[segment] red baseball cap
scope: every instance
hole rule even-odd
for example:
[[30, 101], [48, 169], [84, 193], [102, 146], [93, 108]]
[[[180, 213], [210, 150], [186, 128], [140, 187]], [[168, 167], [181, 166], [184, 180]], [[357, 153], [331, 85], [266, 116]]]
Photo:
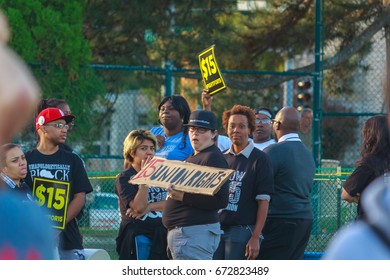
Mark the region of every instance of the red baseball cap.
[[36, 132], [42, 126], [48, 123], [59, 119], [63, 119], [68, 123], [72, 122], [75, 117], [75, 116], [70, 114], [68, 115], [64, 114], [63, 111], [57, 108], [48, 108], [43, 110], [42, 110], [36, 118]]

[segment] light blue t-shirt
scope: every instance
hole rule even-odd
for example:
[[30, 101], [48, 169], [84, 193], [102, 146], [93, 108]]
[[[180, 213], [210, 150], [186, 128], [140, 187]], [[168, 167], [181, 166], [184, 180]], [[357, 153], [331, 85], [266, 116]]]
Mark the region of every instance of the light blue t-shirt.
[[185, 140], [185, 147], [182, 140], [183, 136], [183, 132], [182, 131], [177, 134], [172, 136], [166, 137], [164, 133], [164, 129], [161, 127], [155, 127], [150, 130], [155, 136], [159, 135], [165, 138], [164, 146], [162, 148], [158, 148], [155, 155], [159, 157], [165, 158], [169, 160], [178, 160], [182, 161], [186, 159], [190, 155], [194, 152], [190, 142], [188, 134], [186, 135]]

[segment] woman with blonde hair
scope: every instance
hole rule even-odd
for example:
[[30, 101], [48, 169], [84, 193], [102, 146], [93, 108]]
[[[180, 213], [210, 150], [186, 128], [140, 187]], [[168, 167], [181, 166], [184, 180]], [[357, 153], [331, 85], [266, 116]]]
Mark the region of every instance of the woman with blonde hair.
[[129, 180], [140, 171], [145, 164], [154, 156], [157, 148], [157, 139], [152, 133], [146, 130], [133, 130], [127, 136], [124, 141], [124, 147], [123, 151], [124, 159], [124, 166], [125, 170], [117, 176], [115, 187], [115, 191], [119, 198], [119, 204], [121, 215], [121, 222], [120, 227], [116, 241], [116, 249], [119, 255], [119, 259], [136, 259], [137, 255], [135, 241], [135, 237], [141, 235], [148, 237], [151, 241], [151, 250], [148, 259], [166, 259], [166, 230], [162, 224], [162, 211], [167, 193], [165, 189], [143, 185], [138, 185], [130, 184]]

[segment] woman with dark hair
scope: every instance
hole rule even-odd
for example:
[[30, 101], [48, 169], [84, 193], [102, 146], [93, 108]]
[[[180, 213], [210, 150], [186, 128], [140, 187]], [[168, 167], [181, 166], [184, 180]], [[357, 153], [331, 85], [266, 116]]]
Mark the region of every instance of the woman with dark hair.
[[[124, 146], [123, 150], [125, 171], [118, 175], [115, 185], [115, 193], [118, 195], [121, 215], [121, 222], [118, 236], [116, 239], [116, 249], [119, 255], [119, 259], [167, 259], [166, 250], [166, 230], [162, 223], [162, 211], [167, 194], [166, 190], [161, 188], [130, 184], [129, 180], [141, 170], [144, 164], [154, 156], [157, 145], [157, 140], [153, 134], [146, 130], [133, 130], [127, 136], [124, 141]], [[151, 241], [151, 248], [150, 253], [143, 258], [140, 252], [137, 252], [136, 237], [142, 235], [148, 237]]]
[[0, 186], [8, 186], [10, 190], [15, 191], [15, 192], [24, 196], [25, 200], [29, 200], [28, 197], [31, 191], [27, 184], [24, 181], [27, 175], [27, 162], [24, 153], [17, 144], [10, 143], [0, 146], [0, 179], [3, 183]]
[[69, 105], [68, 104], [64, 99], [52, 98], [48, 98], [46, 99], [42, 99], [38, 106], [37, 111], [38, 113], [45, 109], [50, 108], [48, 107], [53, 107], [61, 109], [65, 114], [71, 114]]
[[364, 211], [361, 206], [360, 199], [366, 187], [376, 178], [390, 171], [390, 144], [389, 131], [387, 121], [387, 117], [383, 115], [379, 115], [371, 118], [366, 121], [362, 130], [362, 134], [363, 142], [361, 150], [361, 158], [356, 163], [357, 167], [355, 170], [346, 181], [343, 187], [341, 196], [343, 200], [350, 202], [355, 202], [358, 204], [357, 209], [358, 217], [360, 218], [364, 217]]
[[231, 109], [224, 112], [222, 118], [223, 126], [232, 143], [231, 147], [223, 153], [228, 164], [228, 168], [236, 171], [233, 174], [229, 179], [229, 202], [226, 208], [220, 212], [220, 216], [221, 227], [224, 232], [221, 238], [219, 246], [214, 255], [214, 259], [223, 260], [235, 260], [254, 259], [258, 256], [262, 239], [262, 231], [267, 215], [269, 202], [274, 189], [273, 171], [270, 157], [262, 151], [256, 148], [253, 143], [249, 139], [256, 127], [256, 117], [254, 112], [250, 107], [239, 105], [234, 105]]
[[155, 155], [161, 157], [171, 160], [185, 160], [193, 151], [188, 135], [188, 131], [185, 126], [188, 122], [191, 111], [187, 102], [184, 97], [175, 95], [166, 97], [162, 100], [158, 107], [159, 113], [159, 122], [162, 126], [152, 128], [151, 131], [157, 138], [158, 142], [158, 149]]

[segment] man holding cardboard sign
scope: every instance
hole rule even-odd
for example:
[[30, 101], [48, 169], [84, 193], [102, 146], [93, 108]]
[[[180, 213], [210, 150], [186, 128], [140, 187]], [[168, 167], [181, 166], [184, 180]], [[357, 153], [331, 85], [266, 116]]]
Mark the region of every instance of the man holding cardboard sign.
[[[220, 237], [223, 232], [220, 228], [218, 210], [226, 207], [228, 202], [228, 184], [224, 183], [214, 195], [193, 194], [175, 190], [174, 186], [168, 188], [168, 197], [163, 213], [163, 224], [168, 228], [168, 247], [173, 259], [178, 260], [198, 259], [201, 260], [212, 259], [213, 255], [219, 244]], [[215, 115], [211, 112], [203, 110], [192, 112], [188, 125], [191, 144], [194, 149], [194, 153], [187, 158], [185, 161], [200, 165], [227, 169], [227, 163], [222, 153], [214, 143], [214, 139], [216, 135], [217, 123]]]

